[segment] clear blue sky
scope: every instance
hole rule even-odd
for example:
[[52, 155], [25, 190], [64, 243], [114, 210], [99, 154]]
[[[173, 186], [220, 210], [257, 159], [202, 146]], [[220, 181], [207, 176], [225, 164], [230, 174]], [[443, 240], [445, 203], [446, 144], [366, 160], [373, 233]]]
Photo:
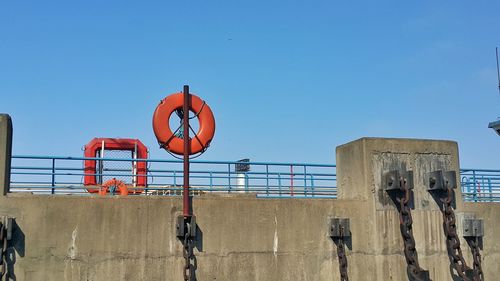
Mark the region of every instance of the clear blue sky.
[[202, 160], [235, 160], [248, 157], [255, 161], [335, 163], [335, 146], [365, 136], [424, 138], [456, 140], [460, 145], [461, 167], [500, 168], [500, 137], [486, 126], [500, 115], [500, 97], [497, 88], [494, 47], [500, 45], [500, 1], [292, 1], [86, 1], [0, 1], [0, 110], [14, 117], [14, 154], [82, 155], [81, 147], [93, 137], [124, 137], [139, 138], [149, 147], [152, 158], [172, 158], [158, 147], [151, 126], [152, 114], [159, 100], [189, 84], [192, 91], [205, 99], [215, 113], [218, 128], [212, 145]]

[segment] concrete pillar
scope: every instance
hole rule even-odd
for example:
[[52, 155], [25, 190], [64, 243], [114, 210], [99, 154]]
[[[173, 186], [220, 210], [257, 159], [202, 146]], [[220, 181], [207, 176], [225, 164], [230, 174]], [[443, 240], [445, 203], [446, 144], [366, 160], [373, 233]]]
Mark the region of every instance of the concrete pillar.
[[[456, 210], [463, 211], [463, 203], [459, 183], [459, 170], [458, 147], [456, 142], [446, 141], [405, 139], [364, 138], [336, 147], [338, 193], [339, 200], [362, 201], [363, 205], [364, 218], [354, 216], [352, 220], [361, 219], [363, 227], [357, 234], [355, 228], [351, 228], [353, 239], [353, 249], [360, 248], [369, 255], [365, 260], [365, 264], [374, 270], [372, 280], [406, 280], [396, 276], [406, 276], [406, 270], [407, 266], [403, 250], [404, 245], [399, 224], [399, 215], [395, 203], [383, 188], [382, 177], [384, 173], [393, 170], [403, 169], [413, 171], [414, 188], [413, 192], [414, 196], [412, 212], [413, 220], [413, 234], [415, 239], [420, 265], [425, 270], [430, 270], [430, 276], [432, 280], [450, 280], [449, 261], [442, 224], [442, 216], [438, 203], [427, 190], [427, 184], [426, 173], [438, 170], [456, 171], [458, 187], [455, 191], [456, 203]], [[466, 259], [471, 265], [467, 244], [461, 238], [461, 245]], [[355, 240], [356, 235], [365, 237], [363, 239]], [[354, 245], [356, 241], [359, 245]]]
[[0, 114], [0, 190], [0, 194], [5, 195], [9, 192], [10, 182], [11, 153], [12, 149], [12, 124], [10, 116], [7, 114]]
[[[427, 191], [426, 180], [426, 173], [437, 170], [456, 171], [458, 185], [460, 181], [459, 171], [458, 146], [456, 142], [436, 140], [404, 139], [376, 138], [363, 138], [340, 146], [336, 148], [338, 193], [339, 199], [361, 200], [374, 205], [376, 210], [381, 210], [393, 207], [391, 200], [381, 186], [383, 173], [393, 170], [402, 168], [413, 171], [414, 175], [415, 208], [439, 210], [436, 204], [431, 204], [433, 199]], [[455, 189], [457, 208], [462, 206], [462, 197], [460, 188]]]

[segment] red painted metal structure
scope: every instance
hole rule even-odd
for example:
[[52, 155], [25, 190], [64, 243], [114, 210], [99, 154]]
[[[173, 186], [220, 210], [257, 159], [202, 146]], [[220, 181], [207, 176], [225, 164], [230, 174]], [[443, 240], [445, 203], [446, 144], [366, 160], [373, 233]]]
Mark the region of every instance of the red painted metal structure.
[[183, 165], [184, 180], [183, 183], [183, 214], [185, 219], [189, 218], [193, 215], [191, 203], [192, 201], [190, 197], [189, 190], [190, 185], [189, 182], [190, 165], [189, 164], [189, 155], [192, 153], [189, 141], [189, 111], [191, 104], [192, 97], [189, 92], [189, 86], [184, 84], [183, 91], [183, 102], [182, 106], [183, 110]]
[[[136, 151], [136, 157], [139, 159], [147, 159], [148, 155], [147, 152], [147, 148], [139, 139], [103, 138], [94, 138], [85, 146], [84, 155], [85, 157], [94, 158], [97, 156], [97, 152], [103, 150], [121, 150]], [[91, 185], [98, 185], [96, 177], [97, 171], [97, 160], [84, 160], [84, 185], [88, 186]], [[136, 185], [144, 188], [147, 184], [147, 163], [142, 161], [136, 161], [136, 172], [137, 176]], [[97, 193], [99, 190], [89, 189], [87, 190], [91, 193]]]
[[114, 191], [116, 192], [122, 196], [127, 196], [130, 192], [127, 188], [126, 184], [122, 181], [115, 178], [112, 179], [107, 181], [102, 185], [101, 189], [99, 189], [98, 194], [102, 196], [106, 196], [110, 191], [113, 186], [116, 190]]
[[[153, 130], [161, 147], [175, 154], [184, 155], [184, 151], [189, 150], [188, 154], [190, 155], [202, 152], [208, 147], [214, 136], [215, 130], [215, 121], [213, 113], [208, 104], [196, 95], [192, 94], [185, 95], [185, 92], [170, 95], [160, 101], [153, 115]], [[176, 135], [181, 127], [174, 131], [169, 127], [169, 120], [174, 111], [182, 109], [184, 112], [186, 105], [189, 111], [194, 112], [199, 122], [199, 129], [191, 139], [188, 139], [188, 147], [185, 146], [184, 139]], [[185, 126], [183, 117], [183, 132], [184, 135], [189, 134], [190, 129]]]

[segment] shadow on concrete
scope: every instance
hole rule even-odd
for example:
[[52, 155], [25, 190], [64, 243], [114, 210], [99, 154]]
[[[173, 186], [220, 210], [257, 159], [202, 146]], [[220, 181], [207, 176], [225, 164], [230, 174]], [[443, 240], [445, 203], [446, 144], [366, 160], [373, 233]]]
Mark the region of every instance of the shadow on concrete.
[[433, 281], [430, 279], [430, 275], [429, 271], [425, 270], [421, 270], [412, 274], [410, 267], [407, 266], [407, 276], [409, 281]]
[[[349, 232], [349, 236], [343, 237], [343, 239], [342, 239], [345, 246], [346, 247], [350, 250], [352, 250], [352, 234], [353, 233]], [[340, 242], [340, 239], [338, 238], [332, 238], [333, 241], [336, 246], [337, 248]]]
[[[196, 234], [194, 242], [194, 247], [200, 252], [204, 251], [203, 250], [203, 232], [199, 226], [200, 225], [196, 224]], [[197, 281], [196, 273], [197, 269], [197, 261], [196, 254], [193, 253], [191, 260], [193, 268], [191, 275], [190, 281]]]
[[[344, 245], [350, 250], [352, 250], [352, 235], [350, 232], [349, 235], [350, 236], [344, 237], [343, 241], [344, 239]], [[338, 245], [339, 241], [337, 240], [339, 239], [335, 239], [334, 242], [338, 247]]]
[[[401, 199], [405, 196], [404, 195], [403, 191], [399, 190], [395, 190], [390, 192], [383, 191], [386, 192], [393, 202], [394, 205], [397, 209], [399, 213], [401, 211], [400, 204], [397, 199]], [[410, 196], [408, 204], [408, 207], [413, 210], [415, 209], [414, 204], [414, 193], [413, 189], [409, 189]]]
[[15, 220], [13, 220], [12, 227], [13, 227], [12, 232], [12, 240], [8, 241], [6, 253], [6, 270], [7, 268], [6, 276], [6, 280], [10, 280], [15, 281], [17, 280], [15, 273], [16, 253], [21, 257], [25, 257], [25, 235], [24, 233]]
[[196, 249], [200, 252], [203, 252], [203, 232], [199, 226], [198, 224], [196, 227], [196, 234], [195, 245]]
[[[471, 250], [472, 251], [474, 239], [475, 237], [471, 238], [465, 238], [466, 241], [468, 245]], [[483, 237], [477, 237], [478, 239], [478, 246], [480, 250], [483, 250]]]
[[[429, 193], [441, 210], [445, 209], [444, 208], [444, 204], [442, 200], [442, 199], [446, 198], [446, 192], [444, 191], [430, 191]], [[456, 191], [452, 190], [452, 198], [451, 205], [453, 209], [456, 209], [456, 197], [455, 192]]]
[[12, 246], [18, 254], [19, 256], [24, 257], [25, 255], [25, 234], [15, 220], [13, 220], [13, 228], [11, 244]]

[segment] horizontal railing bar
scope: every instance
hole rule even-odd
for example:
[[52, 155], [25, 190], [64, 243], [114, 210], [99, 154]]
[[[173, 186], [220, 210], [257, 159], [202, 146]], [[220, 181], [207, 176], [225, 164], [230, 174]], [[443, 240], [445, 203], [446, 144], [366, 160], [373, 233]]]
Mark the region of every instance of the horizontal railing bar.
[[[59, 160], [75, 160], [108, 161], [141, 162], [164, 163], [182, 163], [182, 160], [157, 159], [131, 158], [117, 158], [83, 157], [61, 156], [46, 156], [24, 155], [13, 155], [12, 158], [15, 159], [41, 159], [50, 160], [54, 159]], [[317, 167], [331, 167], [335, 169], [336, 165], [328, 164], [295, 163], [281, 162], [251, 162], [229, 161], [218, 161], [196, 160], [191, 160], [190, 163], [195, 164], [239, 164], [258, 165], [287, 166], [302, 167], [300, 166]]]
[[[174, 175], [164, 175], [142, 174], [105, 174], [97, 173], [99, 174], [71, 173], [60, 173], [56, 172], [52, 173], [34, 172], [11, 172], [12, 175], [22, 175], [45, 176], [53, 176], [51, 175], [60, 176], [100, 176], [113, 177], [111, 176], [120, 177], [159, 177], [170, 178], [174, 177]], [[310, 175], [306, 175], [306, 178], [299, 176], [294, 176], [292, 179], [291, 175], [277, 173], [273, 174], [269, 173], [269, 175], [281, 175], [281, 177], [247, 177], [247, 179], [251, 179], [262, 180], [266, 179], [273, 180], [291, 180], [298, 181], [306, 179], [307, 181], [311, 180]], [[228, 175], [232, 179], [239, 179], [238, 175], [234, 173], [225, 174], [225, 176], [209, 176], [210, 172], [205, 172], [206, 176], [189, 176], [195, 178], [203, 178], [224, 179], [228, 179]], [[324, 181], [337, 180], [332, 175], [332, 178], [314, 178], [314, 181]], [[178, 178], [182, 178], [182, 175], [175, 175]], [[311, 175], [314, 176], [314, 174]]]
[[461, 168], [460, 171], [461, 173], [474, 172], [500, 172], [500, 170], [494, 169], [471, 169]]
[[[42, 156], [14, 155], [11, 170], [11, 190], [19, 192], [29, 192], [41, 194], [61, 194], [88, 195], [87, 190], [98, 190], [100, 186], [82, 186], [85, 176], [96, 177], [96, 180], [103, 181], [113, 177], [129, 182], [133, 179], [148, 178], [147, 187], [129, 187], [129, 190], [142, 190], [144, 195], [168, 193], [164, 196], [179, 196], [182, 189], [183, 170], [179, 168], [183, 160], [83, 157]], [[299, 163], [267, 162], [213, 161], [193, 160], [190, 175], [192, 182], [191, 188], [194, 192], [209, 193], [255, 193], [260, 198], [333, 198], [337, 197], [337, 182], [336, 165]], [[500, 170], [488, 169], [461, 169], [460, 173], [463, 197], [466, 202], [476, 202], [497, 201], [500, 196]], [[83, 167], [81, 160], [95, 161], [97, 164], [109, 161], [127, 163], [131, 168], [111, 167], [111, 163], [105, 163], [101, 170], [92, 167], [91, 174]], [[131, 163], [147, 163], [146, 174], [139, 174]], [[253, 165], [252, 171], [242, 172], [235, 171], [238, 164]], [[27, 160], [38, 160], [47, 162], [32, 162], [40, 165], [21, 165]], [[200, 169], [205, 164], [207, 168]]]

